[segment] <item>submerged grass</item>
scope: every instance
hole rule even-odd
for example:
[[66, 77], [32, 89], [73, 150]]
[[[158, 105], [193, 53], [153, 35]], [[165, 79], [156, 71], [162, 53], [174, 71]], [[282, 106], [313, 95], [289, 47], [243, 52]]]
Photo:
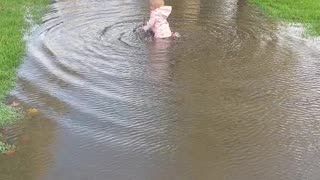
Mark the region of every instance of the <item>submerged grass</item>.
[[320, 36], [320, 0], [248, 0], [255, 4], [263, 10], [272, 17], [294, 23], [300, 23], [304, 24], [307, 29], [309, 34], [316, 36]]
[[[0, 126], [3, 126], [17, 119], [18, 116], [15, 110], [3, 104], [3, 99], [7, 96], [9, 92], [14, 86], [16, 78], [16, 68], [20, 65], [22, 56], [24, 51], [25, 45], [23, 38], [24, 33], [27, 28], [27, 24], [25, 21], [25, 14], [28, 10], [35, 19], [36, 23], [39, 20], [46, 6], [51, 0], [1, 0], [0, 3], [0, 70]], [[0, 143], [0, 153], [9, 148], [5, 143]]]

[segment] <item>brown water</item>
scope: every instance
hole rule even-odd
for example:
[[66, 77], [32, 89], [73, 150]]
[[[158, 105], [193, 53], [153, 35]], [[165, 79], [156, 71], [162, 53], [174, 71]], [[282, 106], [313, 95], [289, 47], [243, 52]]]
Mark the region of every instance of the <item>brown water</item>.
[[6, 133], [10, 140], [19, 144], [16, 156], [0, 156], [0, 179], [9, 180], [203, 180], [318, 180], [320, 176], [320, 54], [319, 49], [283, 26], [269, 20], [242, 0], [177, 0], [168, 2], [174, 9], [169, 21], [173, 29], [183, 36], [178, 40], [153, 41], [133, 32], [146, 15], [148, 6], [144, 0], [129, 1], [109, 0], [59, 0], [51, 5], [51, 10], [46, 16], [43, 24], [33, 34], [28, 43], [27, 55], [19, 73], [19, 85], [12, 95], [29, 106], [39, 108], [42, 115], [31, 117], [19, 125], [9, 128]]

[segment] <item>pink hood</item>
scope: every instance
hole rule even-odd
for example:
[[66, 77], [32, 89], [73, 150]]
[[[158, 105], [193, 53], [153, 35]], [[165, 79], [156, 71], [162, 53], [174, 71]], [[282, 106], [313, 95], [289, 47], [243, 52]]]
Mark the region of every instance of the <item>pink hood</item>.
[[171, 14], [172, 10], [172, 6], [163, 6], [155, 10], [156, 12], [166, 17], [166, 18]]

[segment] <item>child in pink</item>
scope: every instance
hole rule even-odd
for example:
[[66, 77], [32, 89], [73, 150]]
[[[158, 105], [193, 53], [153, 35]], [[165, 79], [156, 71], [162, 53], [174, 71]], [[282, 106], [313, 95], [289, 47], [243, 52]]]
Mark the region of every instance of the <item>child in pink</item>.
[[152, 30], [155, 38], [166, 38], [174, 36], [178, 36], [177, 35], [176, 33], [172, 33], [167, 20], [168, 16], [171, 14], [172, 8], [171, 6], [164, 6], [164, 1], [162, 0], [150, 0], [150, 7], [151, 11], [150, 18], [146, 25], [143, 27], [144, 31]]

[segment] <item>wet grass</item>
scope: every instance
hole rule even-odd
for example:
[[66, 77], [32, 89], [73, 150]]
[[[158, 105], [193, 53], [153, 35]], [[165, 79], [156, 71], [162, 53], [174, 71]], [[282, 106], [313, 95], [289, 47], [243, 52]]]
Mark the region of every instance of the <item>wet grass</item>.
[[8, 124], [12, 122], [14, 120], [19, 118], [18, 114], [15, 109], [12, 108], [4, 105], [5, 104], [0, 104], [0, 116], [1, 120], [0, 123], [0, 128], [3, 127]]
[[287, 21], [293, 23], [300, 23], [304, 24], [307, 29], [309, 34], [316, 36], [320, 36], [320, 0], [248, 0], [255, 4], [263, 10], [272, 17]]
[[7, 153], [11, 151], [15, 150], [16, 147], [13, 145], [8, 144], [0, 141], [0, 152], [3, 153]]
[[[21, 62], [25, 47], [25, 43], [23, 40], [23, 36], [28, 28], [25, 18], [26, 12], [29, 11], [36, 22], [38, 22], [45, 9], [45, 5], [47, 5], [51, 0], [1, 0], [0, 3], [0, 70], [0, 126], [3, 126], [12, 122], [17, 119], [18, 113], [12, 108], [7, 106], [3, 104], [4, 99], [8, 94], [10, 90], [14, 87], [16, 79], [16, 71]], [[8, 148], [4, 147], [6, 143], [0, 143], [0, 152]]]

